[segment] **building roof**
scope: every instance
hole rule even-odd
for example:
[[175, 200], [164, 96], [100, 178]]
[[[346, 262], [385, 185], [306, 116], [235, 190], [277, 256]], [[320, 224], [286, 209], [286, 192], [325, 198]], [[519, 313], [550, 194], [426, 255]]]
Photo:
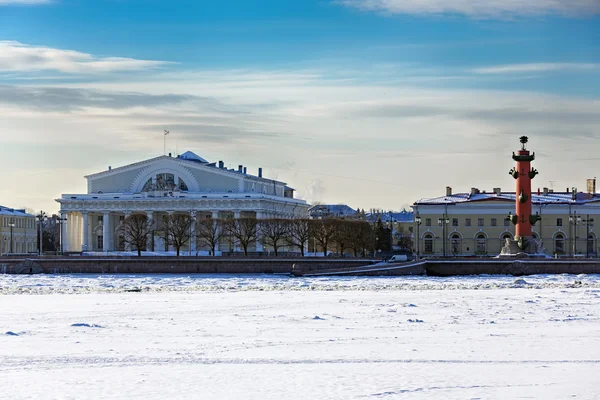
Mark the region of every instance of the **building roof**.
[[357, 214], [357, 211], [353, 209], [347, 205], [343, 204], [332, 205], [322, 204], [318, 204], [309, 208], [309, 214], [323, 214], [331, 216], [352, 216]]
[[392, 212], [394, 211], [389, 212], [375, 213], [368, 214], [366, 218], [370, 222], [376, 222], [380, 218], [382, 222], [414, 222], [414, 212], [403, 210], [399, 212]]
[[26, 213], [24, 209], [14, 209], [3, 206], [0, 205], [0, 215], [10, 216], [21, 217], [34, 217], [34, 215]]
[[186, 160], [198, 162], [203, 163], [208, 163], [208, 161], [191, 151], [186, 151], [186, 152], [178, 156], [178, 158]]
[[[486, 201], [505, 201], [516, 202], [516, 192], [503, 192], [493, 193], [495, 192], [486, 193], [475, 191], [468, 193], [458, 193], [446, 196], [431, 198], [424, 198], [415, 202], [414, 205], [432, 205], [468, 203]], [[582, 204], [600, 201], [600, 194], [576, 193], [574, 197], [572, 192], [548, 192], [547, 194], [539, 193], [532, 193], [532, 204]]]

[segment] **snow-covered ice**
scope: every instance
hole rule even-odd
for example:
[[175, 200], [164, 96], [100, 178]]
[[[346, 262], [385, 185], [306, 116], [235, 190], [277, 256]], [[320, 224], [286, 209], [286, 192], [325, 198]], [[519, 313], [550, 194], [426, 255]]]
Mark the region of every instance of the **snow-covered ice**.
[[0, 276], [0, 398], [15, 399], [27, 398], [262, 399], [526, 399], [600, 399], [600, 279], [599, 275], [504, 277], [292, 278], [284, 276], [70, 275]]

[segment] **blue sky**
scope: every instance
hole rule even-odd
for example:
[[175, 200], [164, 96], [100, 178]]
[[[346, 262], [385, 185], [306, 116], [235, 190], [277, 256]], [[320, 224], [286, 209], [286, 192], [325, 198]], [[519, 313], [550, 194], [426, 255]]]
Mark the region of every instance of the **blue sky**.
[[0, 204], [56, 210], [53, 200], [62, 193], [86, 191], [82, 175], [162, 153], [162, 128], [171, 128], [171, 151], [193, 150], [207, 158], [265, 167], [266, 172], [297, 187], [299, 195], [313, 202], [347, 203], [355, 207], [401, 208], [419, 198], [440, 195], [447, 184], [461, 190], [511, 185], [505, 174], [517, 136], [528, 133], [541, 155], [538, 168], [544, 174], [540, 185], [583, 186], [584, 179], [597, 174], [600, 97], [600, 3], [588, 0], [557, 1], [451, 0], [409, 0], [181, 1], [0, 0], [0, 120], [2, 124], [0, 156], [19, 182], [16, 188], [0, 190]]

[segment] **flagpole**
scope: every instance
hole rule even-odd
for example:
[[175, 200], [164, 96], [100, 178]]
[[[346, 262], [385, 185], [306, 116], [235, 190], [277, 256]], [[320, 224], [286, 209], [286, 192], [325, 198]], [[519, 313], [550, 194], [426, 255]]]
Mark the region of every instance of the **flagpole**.
[[164, 155], [166, 155], [166, 138], [169, 133], [169, 131], [168, 130], [164, 130]]

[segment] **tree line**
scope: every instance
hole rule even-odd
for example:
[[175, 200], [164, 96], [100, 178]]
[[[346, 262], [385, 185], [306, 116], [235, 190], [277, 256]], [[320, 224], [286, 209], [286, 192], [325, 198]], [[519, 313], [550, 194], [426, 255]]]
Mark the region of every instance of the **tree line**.
[[391, 230], [387, 228], [379, 221], [374, 224], [361, 220], [333, 218], [315, 219], [296, 218], [292, 219], [261, 219], [249, 218], [201, 219], [197, 221], [186, 214], [176, 214], [165, 216], [160, 230], [155, 229], [155, 223], [144, 214], [133, 214], [124, 219], [121, 229], [121, 233], [127, 246], [138, 251], [139, 256], [147, 247], [147, 241], [151, 235], [157, 235], [169, 246], [173, 246], [179, 256], [181, 249], [189, 245], [195, 228], [196, 246], [208, 249], [214, 256], [217, 246], [227, 239], [247, 255], [250, 248], [259, 240], [266, 250], [272, 251], [276, 257], [284, 247], [292, 248], [303, 256], [307, 248], [311, 248], [315, 251], [322, 251], [325, 256], [331, 252], [341, 256], [349, 254], [355, 257], [365, 257], [377, 250], [391, 251]]

